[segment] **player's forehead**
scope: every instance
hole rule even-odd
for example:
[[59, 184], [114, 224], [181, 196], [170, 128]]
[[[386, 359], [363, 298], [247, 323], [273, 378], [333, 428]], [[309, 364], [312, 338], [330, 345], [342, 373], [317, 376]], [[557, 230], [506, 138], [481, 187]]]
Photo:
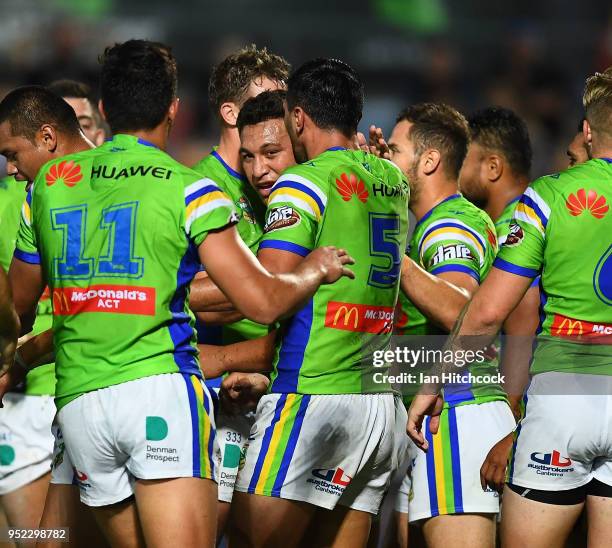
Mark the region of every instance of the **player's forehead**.
[[64, 100], [72, 107], [76, 114], [77, 118], [85, 117], [93, 118], [93, 111], [92, 107], [90, 103], [87, 98], [69, 97], [63, 97]]
[[247, 88], [243, 101], [244, 102], [249, 99], [255, 97], [265, 91], [286, 90], [286, 85], [283, 81], [274, 80], [264, 75], [256, 77], [252, 80]]
[[244, 127], [241, 133], [241, 141], [242, 147], [254, 151], [266, 145], [273, 144], [280, 144], [283, 136], [287, 135], [284, 119], [280, 118], [276, 118], [261, 122], [257, 124], [249, 125]]
[[3, 154], [8, 151], [30, 147], [34, 148], [34, 144], [29, 141], [26, 137], [19, 135], [14, 135], [12, 129], [11, 125], [9, 120], [6, 120], [0, 124], [0, 154]]
[[393, 129], [389, 138], [389, 144], [400, 145], [404, 145], [410, 142], [410, 130], [413, 124], [407, 120], [402, 120], [396, 123]]

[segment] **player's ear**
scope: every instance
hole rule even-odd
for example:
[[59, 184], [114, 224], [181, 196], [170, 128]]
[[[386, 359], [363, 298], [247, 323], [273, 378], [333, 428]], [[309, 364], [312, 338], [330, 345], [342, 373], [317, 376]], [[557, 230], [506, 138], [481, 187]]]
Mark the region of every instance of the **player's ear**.
[[585, 145], [589, 158], [591, 158], [592, 133], [590, 125], [586, 117], [583, 121], [583, 133]]
[[177, 96], [177, 98], [173, 99], [168, 110], [168, 115], [167, 113], [169, 125], [172, 125], [174, 122], [179, 109], [179, 106], [180, 100]]
[[424, 152], [421, 156], [420, 160], [422, 172], [426, 175], [430, 175], [434, 173], [441, 165], [441, 155], [439, 150], [435, 149], [429, 149]]
[[306, 114], [301, 107], [295, 107], [290, 115], [293, 126], [297, 135], [299, 135], [303, 132], [306, 122]]
[[490, 182], [495, 182], [502, 176], [504, 167], [502, 158], [499, 155], [493, 154], [488, 156], [486, 160], [486, 179]]
[[107, 121], [104, 106], [102, 99], [101, 98], [98, 102], [98, 109], [103, 120], [106, 121]]
[[37, 133], [36, 137], [42, 147], [49, 152], [55, 152], [57, 145], [57, 133], [54, 127], [48, 124], [43, 124]]
[[239, 106], [232, 102], [226, 102], [221, 105], [219, 109], [220, 116], [225, 123], [230, 126], [235, 127], [237, 119], [239, 112]]

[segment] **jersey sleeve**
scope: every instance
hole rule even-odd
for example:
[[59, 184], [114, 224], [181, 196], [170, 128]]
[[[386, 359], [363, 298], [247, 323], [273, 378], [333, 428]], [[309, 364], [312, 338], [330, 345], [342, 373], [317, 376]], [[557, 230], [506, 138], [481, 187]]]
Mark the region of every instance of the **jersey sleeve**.
[[17, 259], [30, 264], [41, 264], [40, 256], [34, 231], [32, 225], [32, 189], [30, 189], [22, 206], [20, 223], [14, 255]]
[[446, 272], [459, 272], [467, 274], [474, 278], [479, 284], [481, 280], [481, 272], [485, 269], [487, 244], [486, 238], [471, 226], [455, 217], [435, 219], [424, 231], [418, 242], [418, 251], [421, 264], [429, 273], [436, 275]]
[[528, 188], [518, 202], [508, 234], [493, 265], [497, 268], [511, 273], [530, 278], [535, 278], [540, 273], [543, 261], [547, 227], [551, 212], [550, 201], [544, 198], [545, 192], [544, 186], [535, 184]]
[[327, 196], [320, 187], [310, 180], [293, 172], [282, 174], [275, 184], [269, 198], [263, 238], [258, 249], [270, 248], [292, 252], [305, 257], [315, 246], [318, 226], [323, 216], [327, 202]]
[[204, 178], [192, 183], [186, 186], [184, 191], [185, 201], [185, 230], [191, 241], [197, 246], [202, 243], [210, 231], [226, 227], [231, 224], [235, 224], [238, 220], [232, 201], [212, 180]]

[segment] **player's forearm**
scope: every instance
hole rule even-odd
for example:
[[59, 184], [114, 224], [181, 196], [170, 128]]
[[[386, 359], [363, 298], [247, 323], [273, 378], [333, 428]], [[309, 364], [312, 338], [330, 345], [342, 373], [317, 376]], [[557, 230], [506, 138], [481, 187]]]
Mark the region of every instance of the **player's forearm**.
[[195, 315], [201, 322], [207, 325], [215, 325], [213, 326], [225, 325], [239, 321], [245, 317], [238, 311], [233, 309], [230, 311], [220, 311], [196, 312]]
[[275, 331], [264, 337], [223, 346], [205, 345], [199, 345], [201, 354], [200, 363], [205, 377], [209, 378], [216, 377], [231, 372], [241, 372], [250, 373], [270, 371], [274, 350]]
[[209, 277], [205, 277], [193, 280], [190, 289], [189, 306], [195, 312], [212, 312], [233, 310], [234, 307], [224, 294]]
[[27, 365], [29, 369], [54, 361], [53, 329], [49, 329], [31, 338], [19, 348], [19, 353], [23, 361]]
[[10, 287], [7, 277], [3, 270], [0, 267], [0, 374], [3, 374], [10, 367], [16, 347], [20, 326], [18, 317], [12, 303]]
[[469, 295], [467, 291], [427, 272], [408, 257], [403, 258], [401, 274], [401, 289], [409, 300], [432, 322], [449, 332], [453, 327], [459, 315], [469, 299]]

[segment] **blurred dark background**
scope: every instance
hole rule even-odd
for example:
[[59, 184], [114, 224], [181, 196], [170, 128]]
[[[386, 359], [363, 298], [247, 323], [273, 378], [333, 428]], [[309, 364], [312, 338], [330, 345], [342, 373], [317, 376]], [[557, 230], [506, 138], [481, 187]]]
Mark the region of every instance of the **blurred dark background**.
[[535, 150], [533, 177], [566, 166], [565, 150], [581, 117], [581, 94], [585, 76], [612, 64], [612, 4], [603, 0], [577, 2], [568, 0], [516, 0], [502, 3], [483, 0], [312, 0], [300, 3], [286, 0], [1, 0], [0, 95], [18, 85], [49, 82], [59, 78], [77, 78], [97, 87], [97, 58], [107, 44], [132, 38], [149, 38], [170, 44], [179, 62], [181, 109], [170, 152], [189, 166], [210, 150], [216, 138], [216, 126], [207, 104], [207, 83], [210, 67], [232, 51], [253, 42], [284, 56], [295, 66], [314, 56], [334, 56], [351, 63], [361, 74], [367, 88], [363, 127], [375, 122], [389, 132], [400, 109], [411, 102], [443, 99], [466, 114], [493, 103], [514, 109], [527, 120]]

